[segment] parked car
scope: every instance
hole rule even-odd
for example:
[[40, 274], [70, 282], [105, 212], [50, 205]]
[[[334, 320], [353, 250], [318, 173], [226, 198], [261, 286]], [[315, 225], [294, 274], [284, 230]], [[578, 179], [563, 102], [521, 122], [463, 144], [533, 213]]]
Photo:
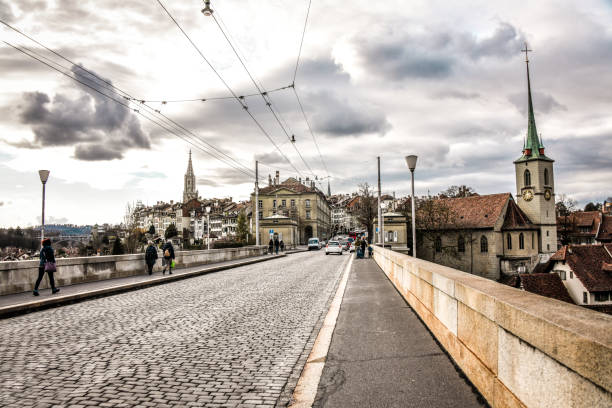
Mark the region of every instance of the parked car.
[[308, 250], [317, 250], [321, 249], [321, 244], [318, 238], [310, 238], [308, 241]]
[[350, 249], [350, 243], [347, 241], [339, 241], [340, 244], [342, 248], [342, 250], [347, 251]]
[[326, 245], [326, 255], [328, 255], [331, 253], [335, 253], [341, 255], [343, 251], [342, 247], [338, 241], [329, 241]]

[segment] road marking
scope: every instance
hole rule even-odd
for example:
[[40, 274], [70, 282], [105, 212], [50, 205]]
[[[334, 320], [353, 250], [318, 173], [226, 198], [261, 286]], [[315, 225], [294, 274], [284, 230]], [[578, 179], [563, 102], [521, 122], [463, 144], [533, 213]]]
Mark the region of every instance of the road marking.
[[350, 255], [350, 259], [344, 271], [343, 276], [315, 342], [294, 391], [290, 408], [310, 408], [314, 402], [322, 373], [340, 309], [354, 257]]

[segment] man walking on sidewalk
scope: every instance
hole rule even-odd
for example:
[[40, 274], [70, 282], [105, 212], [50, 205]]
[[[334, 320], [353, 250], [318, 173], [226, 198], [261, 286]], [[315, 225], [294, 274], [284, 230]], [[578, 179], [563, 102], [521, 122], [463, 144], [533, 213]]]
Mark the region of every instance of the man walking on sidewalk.
[[153, 269], [153, 267], [158, 257], [157, 249], [153, 243], [153, 241], [149, 240], [145, 255], [145, 261], [147, 265], [149, 275], [152, 275]]
[[174, 249], [172, 243], [169, 238], [162, 248], [163, 256], [163, 266], [162, 275], [164, 275], [167, 267], [170, 275], [172, 273], [172, 263], [175, 258], [175, 254]]
[[45, 238], [42, 242], [42, 248], [39, 255], [40, 259], [38, 275], [33, 292], [33, 296], [39, 296], [38, 288], [44, 276], [45, 272], [48, 274], [50, 285], [52, 289], [52, 295], [60, 291], [60, 289], [55, 287], [54, 274], [56, 270], [56, 266], [55, 262], [54, 252], [51, 245], [51, 241], [49, 238]]

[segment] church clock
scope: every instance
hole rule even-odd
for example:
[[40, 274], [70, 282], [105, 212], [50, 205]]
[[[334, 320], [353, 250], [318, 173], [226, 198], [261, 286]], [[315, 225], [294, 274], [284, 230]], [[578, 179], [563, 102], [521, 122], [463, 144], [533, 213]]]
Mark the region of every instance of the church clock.
[[533, 192], [530, 190], [525, 190], [522, 194], [522, 196], [525, 201], [531, 201], [533, 198]]
[[547, 189], [544, 194], [544, 198], [548, 201], [550, 200], [552, 196], [551, 191]]

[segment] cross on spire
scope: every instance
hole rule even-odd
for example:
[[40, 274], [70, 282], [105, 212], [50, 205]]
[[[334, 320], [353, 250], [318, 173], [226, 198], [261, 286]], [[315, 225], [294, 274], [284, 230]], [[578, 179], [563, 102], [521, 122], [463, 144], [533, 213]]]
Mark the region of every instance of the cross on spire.
[[528, 49], [528, 45], [526, 41], [525, 44], [525, 49], [524, 49], [520, 51], [525, 53], [526, 63], [528, 63], [529, 62], [528, 57], [528, 52], [532, 52], [532, 50], [530, 49]]

